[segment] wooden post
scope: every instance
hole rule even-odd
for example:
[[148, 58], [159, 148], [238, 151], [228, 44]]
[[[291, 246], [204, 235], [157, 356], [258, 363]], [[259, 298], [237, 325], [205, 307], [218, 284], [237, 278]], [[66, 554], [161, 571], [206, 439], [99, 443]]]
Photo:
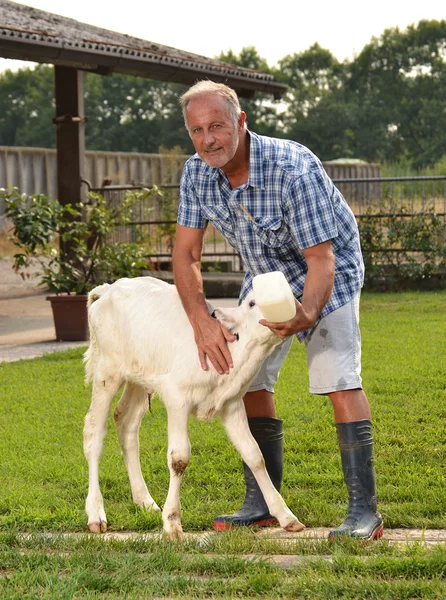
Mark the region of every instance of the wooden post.
[[[82, 199], [82, 181], [84, 177], [85, 163], [85, 145], [84, 124], [86, 120], [84, 116], [83, 73], [72, 67], [55, 66], [55, 83], [56, 115], [54, 122], [57, 128], [56, 142], [57, 148], [57, 189], [59, 202], [63, 205], [70, 204], [76, 207]], [[69, 255], [69, 243], [63, 244], [61, 241], [61, 251]]]

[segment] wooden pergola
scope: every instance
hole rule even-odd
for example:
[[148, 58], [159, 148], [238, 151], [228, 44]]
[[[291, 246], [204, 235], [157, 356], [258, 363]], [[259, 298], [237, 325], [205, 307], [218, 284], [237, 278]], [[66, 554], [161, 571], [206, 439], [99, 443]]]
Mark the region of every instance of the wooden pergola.
[[57, 147], [58, 199], [61, 204], [78, 204], [82, 196], [82, 182], [84, 178], [84, 157], [85, 147], [84, 130], [86, 119], [84, 111], [83, 72], [87, 71], [103, 75], [121, 73], [158, 80], [193, 85], [197, 80], [207, 79], [225, 83], [237, 91], [241, 97], [252, 97], [256, 91], [272, 94], [276, 98], [281, 98], [287, 86], [278, 82], [270, 75], [228, 64], [219, 61], [82, 23], [74, 20], [7, 0], [0, 0], [0, 57], [51, 64], [55, 67], [55, 86], [56, 114], [53, 120], [57, 128]]

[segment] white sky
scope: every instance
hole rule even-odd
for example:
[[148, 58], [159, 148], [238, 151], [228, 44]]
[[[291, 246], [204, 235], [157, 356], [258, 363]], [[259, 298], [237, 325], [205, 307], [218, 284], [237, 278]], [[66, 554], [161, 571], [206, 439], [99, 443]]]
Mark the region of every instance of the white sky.
[[[126, 0], [122, 2], [106, 0], [28, 0], [20, 3], [72, 18], [76, 20], [209, 57], [214, 57], [222, 51], [232, 50], [237, 54], [245, 46], [255, 46], [261, 57], [265, 58], [270, 66], [276, 65], [278, 60], [289, 54], [302, 52], [316, 42], [328, 49], [340, 60], [353, 58], [373, 36], [379, 37], [386, 28], [398, 26], [401, 30], [424, 19], [446, 19], [446, 0], [423, 0], [416, 2], [397, 0], [376, 0], [367, 3], [356, 0], [324, 0], [304, 2], [300, 0], [203, 0], [186, 1], [174, 0]], [[9, 68], [14, 69], [30, 63], [0, 59], [0, 71]]]

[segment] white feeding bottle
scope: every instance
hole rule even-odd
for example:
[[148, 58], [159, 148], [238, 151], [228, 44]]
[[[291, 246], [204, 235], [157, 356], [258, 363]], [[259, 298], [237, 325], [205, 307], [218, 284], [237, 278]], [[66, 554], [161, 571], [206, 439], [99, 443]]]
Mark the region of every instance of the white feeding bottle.
[[274, 271], [258, 275], [253, 278], [253, 291], [256, 304], [260, 309], [265, 319], [270, 322], [277, 323], [287, 321], [295, 317], [296, 311], [296, 305], [292, 290], [283, 273], [279, 271]]

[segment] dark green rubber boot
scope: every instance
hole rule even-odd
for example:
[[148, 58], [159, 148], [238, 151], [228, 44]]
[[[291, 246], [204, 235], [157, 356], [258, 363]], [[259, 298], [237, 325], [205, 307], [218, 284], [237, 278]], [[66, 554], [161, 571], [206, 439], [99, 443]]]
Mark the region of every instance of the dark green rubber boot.
[[[246, 489], [246, 494], [243, 506], [235, 514], [218, 516], [213, 523], [214, 530], [219, 531], [230, 529], [238, 526], [265, 527], [277, 524], [277, 520], [270, 513], [261, 491], [249, 467], [243, 461], [243, 466]], [[265, 461], [267, 471], [275, 488], [280, 492], [283, 469], [283, 433], [282, 420], [266, 417], [259, 418], [249, 418], [248, 423], [252, 434], [259, 446]]]
[[368, 419], [354, 422], [336, 424], [339, 448], [340, 448], [344, 478], [347, 487], [349, 499], [349, 504], [347, 517], [341, 525], [329, 533], [329, 539], [353, 538], [366, 540], [377, 539], [383, 535], [383, 521], [381, 516], [377, 511], [376, 487], [373, 454], [372, 424]]

